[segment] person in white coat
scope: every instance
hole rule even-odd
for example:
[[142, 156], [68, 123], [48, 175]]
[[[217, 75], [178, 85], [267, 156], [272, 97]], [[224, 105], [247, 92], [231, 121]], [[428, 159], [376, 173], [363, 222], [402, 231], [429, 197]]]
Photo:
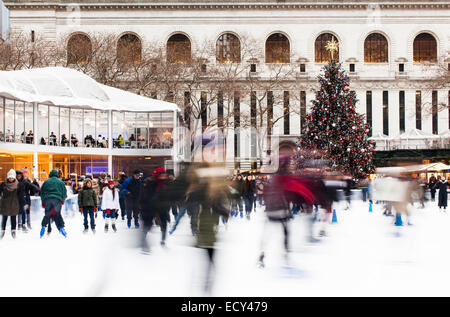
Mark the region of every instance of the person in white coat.
[[115, 232], [117, 231], [115, 223], [116, 221], [116, 216], [120, 209], [119, 198], [119, 191], [115, 187], [114, 181], [109, 181], [107, 186], [104, 190], [101, 204], [101, 208], [106, 215], [105, 220], [105, 232], [108, 232], [110, 220], [112, 224], [112, 228]]

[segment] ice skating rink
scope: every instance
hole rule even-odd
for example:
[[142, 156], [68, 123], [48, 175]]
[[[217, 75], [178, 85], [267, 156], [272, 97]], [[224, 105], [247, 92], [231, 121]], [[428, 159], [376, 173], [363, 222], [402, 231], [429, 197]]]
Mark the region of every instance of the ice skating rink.
[[[312, 243], [307, 239], [308, 227], [308, 215], [298, 215], [289, 223], [291, 251], [287, 264], [283, 256], [281, 224], [270, 224], [266, 253], [266, 267], [261, 269], [256, 266], [265, 216], [262, 208], [258, 208], [250, 219], [232, 218], [226, 226], [220, 221], [214, 281], [211, 296], [450, 296], [450, 251], [450, 212], [439, 212], [435, 202], [428, 202], [425, 209], [411, 208], [410, 227], [403, 218], [403, 227], [394, 226], [394, 217], [383, 216], [381, 204], [373, 204], [373, 212], [369, 212], [369, 202], [353, 201], [350, 210], [344, 211], [344, 203], [335, 204], [338, 224], [316, 222], [313, 229], [320, 242]], [[12, 239], [9, 228], [0, 244], [0, 296], [205, 296], [202, 290], [206, 253], [194, 247], [195, 241], [190, 231], [189, 217], [185, 215], [174, 234], [167, 237], [167, 248], [159, 246], [160, 236], [159, 227], [154, 227], [148, 236], [151, 246], [151, 254], [145, 255], [137, 248], [139, 229], [127, 229], [125, 220], [118, 219], [118, 232], [104, 232], [104, 220], [100, 212], [97, 218], [97, 233], [83, 234], [82, 216], [77, 212], [63, 214], [68, 235], [65, 239], [54, 226], [51, 235], [39, 239], [41, 214], [33, 213], [33, 229], [27, 233], [18, 232], [16, 240]], [[324, 226], [327, 236], [319, 237], [318, 232]]]

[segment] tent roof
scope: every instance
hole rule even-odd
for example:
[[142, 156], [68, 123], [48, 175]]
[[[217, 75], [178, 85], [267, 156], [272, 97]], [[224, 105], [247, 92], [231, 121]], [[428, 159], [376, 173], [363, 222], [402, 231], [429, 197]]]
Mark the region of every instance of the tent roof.
[[441, 137], [449, 138], [450, 136], [450, 129], [448, 129], [444, 132], [443, 132], [440, 134], [438, 135]]
[[41, 68], [13, 71], [0, 71], [0, 96], [27, 102], [34, 102], [43, 104], [81, 108], [88, 108], [106, 110], [133, 111], [181, 111], [176, 104], [153, 99], [115, 88], [103, 85], [97, 82], [87, 75], [70, 68], [58, 67]]
[[409, 129], [399, 136], [400, 139], [418, 139], [435, 138], [439, 138], [439, 136], [426, 133], [421, 130], [415, 129]]
[[436, 163], [430, 164], [432, 165], [428, 167], [427, 170], [428, 171], [432, 172], [433, 171], [437, 172], [446, 170], [450, 170], [450, 166], [439, 162], [440, 163]]
[[391, 137], [390, 137], [380, 132], [377, 133], [369, 138], [369, 140], [389, 140], [393, 138]]

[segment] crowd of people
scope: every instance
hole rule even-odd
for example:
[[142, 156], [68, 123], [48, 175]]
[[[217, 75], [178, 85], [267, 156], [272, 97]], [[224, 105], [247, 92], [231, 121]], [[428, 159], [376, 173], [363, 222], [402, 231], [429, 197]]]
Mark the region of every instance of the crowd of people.
[[[141, 135], [136, 136], [133, 133], [127, 140], [121, 135], [114, 139], [113, 140], [113, 148], [145, 148], [149, 147], [152, 148], [168, 148], [173, 146], [173, 139], [164, 139], [162, 142], [158, 135], [154, 134], [149, 139], [149, 144], [147, 144], [147, 140]], [[59, 143], [58, 138], [52, 130], [47, 138], [41, 137], [39, 141], [39, 145], [62, 146], [68, 146], [77, 147], [81, 144], [75, 134], [70, 134], [70, 139], [65, 133], [61, 135]], [[95, 139], [91, 134], [87, 134], [82, 143], [84, 147], [108, 148], [108, 141], [105, 136], [99, 135]], [[21, 135], [17, 137], [21, 143], [32, 144], [34, 143], [34, 135], [31, 129], [27, 134], [24, 130]], [[6, 142], [14, 142], [13, 134], [7, 134]], [[4, 140], [3, 132], [0, 130], [0, 140]]]
[[[418, 202], [423, 206], [425, 199], [425, 191], [430, 190], [432, 200], [438, 195], [438, 207], [445, 210], [447, 206], [447, 189], [450, 185], [450, 180], [432, 175], [428, 182], [405, 175], [389, 175], [375, 179], [356, 182], [349, 177], [332, 171], [324, 167], [293, 169], [290, 159], [281, 160], [277, 173], [257, 174], [236, 171], [231, 177], [225, 169], [212, 163], [186, 163], [181, 165], [181, 170], [177, 178], [173, 173], [162, 168], [155, 168], [149, 176], [136, 169], [129, 177], [122, 172], [117, 180], [103, 172], [96, 178], [91, 175], [82, 176], [79, 180], [67, 179], [63, 181], [62, 171], [51, 170], [47, 180], [40, 186], [36, 180], [31, 181], [26, 172], [9, 170], [6, 181], [0, 184], [0, 212], [2, 216], [1, 238], [5, 235], [6, 223], [10, 219], [12, 237], [16, 237], [16, 227], [25, 232], [31, 229], [30, 213], [31, 197], [39, 194], [44, 212], [41, 224], [40, 237], [50, 233], [52, 222], [63, 236], [67, 236], [61, 210], [68, 196], [77, 195], [79, 212], [83, 215], [83, 233], [96, 232], [96, 213], [102, 213], [104, 220], [104, 232], [117, 232], [117, 222], [120, 216], [128, 228], [140, 229], [139, 246], [142, 253], [149, 254], [150, 247], [147, 235], [156, 225], [161, 232], [160, 245], [165, 247], [168, 234], [173, 236], [181, 219], [187, 214], [190, 218], [190, 228], [198, 247], [205, 250], [209, 265], [206, 271], [208, 276], [213, 268], [215, 243], [217, 239], [217, 228], [220, 222], [227, 225], [231, 217], [250, 220], [257, 209], [263, 209], [268, 223], [279, 224], [283, 238], [283, 246], [285, 257], [289, 255], [289, 223], [295, 214], [302, 213], [308, 216], [308, 235], [310, 242], [319, 242], [313, 233], [313, 226], [321, 222], [320, 236], [326, 236], [326, 227], [330, 220], [334, 203], [342, 199], [347, 202], [345, 209], [349, 209], [352, 189], [357, 188], [362, 189], [362, 199], [385, 205], [384, 215], [392, 215], [392, 207], [397, 215], [408, 215], [407, 204]], [[267, 236], [265, 224], [262, 236], [258, 266], [262, 268], [265, 264]]]

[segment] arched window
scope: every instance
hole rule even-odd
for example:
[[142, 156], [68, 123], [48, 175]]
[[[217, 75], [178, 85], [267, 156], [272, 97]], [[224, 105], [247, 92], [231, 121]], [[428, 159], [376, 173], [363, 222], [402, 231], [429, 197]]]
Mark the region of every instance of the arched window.
[[[315, 44], [315, 63], [327, 63], [332, 60], [339, 61], [339, 43], [336, 37], [332, 34], [328, 33], [324, 33], [317, 37]], [[330, 45], [335, 46], [336, 50], [330, 50]]]
[[169, 39], [167, 43], [167, 61], [170, 63], [179, 63], [183, 64], [185, 63], [189, 63], [191, 59], [191, 45], [190, 41], [186, 35], [180, 34], [173, 34]]
[[117, 43], [117, 55], [118, 63], [123, 65], [124, 64], [128, 65], [131, 64], [139, 64], [141, 61], [141, 53], [142, 47], [140, 39], [136, 35], [132, 34], [125, 34], [120, 37]]
[[271, 35], [270, 35], [266, 41], [265, 50], [266, 54], [265, 63], [290, 63], [290, 45], [289, 41], [286, 36], [280, 33], [276, 33]]
[[238, 63], [241, 61], [240, 44], [239, 40], [236, 35], [229, 33], [221, 35], [218, 39], [216, 43], [216, 56], [217, 62], [222, 63]]
[[382, 34], [378, 33], [372, 33], [365, 39], [364, 46], [364, 63], [388, 63], [388, 42], [386, 38]]
[[437, 43], [435, 38], [431, 34], [427, 33], [422, 33], [418, 35], [414, 38], [413, 49], [413, 62], [424, 62], [426, 61], [431, 62], [437, 62]]
[[92, 53], [92, 46], [90, 38], [84, 34], [74, 34], [69, 38], [67, 46], [67, 64], [85, 64], [90, 62]]

